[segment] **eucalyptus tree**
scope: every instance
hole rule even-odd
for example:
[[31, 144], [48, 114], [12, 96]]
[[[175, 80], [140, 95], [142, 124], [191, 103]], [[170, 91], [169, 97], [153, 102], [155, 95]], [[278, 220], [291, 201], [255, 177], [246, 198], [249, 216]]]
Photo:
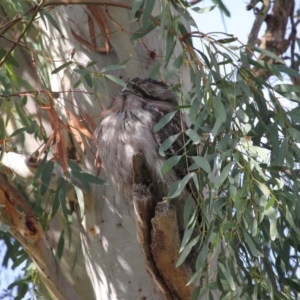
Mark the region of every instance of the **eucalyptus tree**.
[[[190, 15], [192, 9], [200, 15], [216, 8], [229, 17], [225, 1], [216, 1], [212, 7], [194, 7], [186, 1], [112, 1], [50, 0], [13, 2], [4, 0], [1, 4], [0, 41], [1, 168], [0, 181], [0, 236], [7, 249], [3, 265], [11, 258], [16, 266], [25, 262], [26, 270], [23, 278], [11, 284], [17, 287], [19, 300], [30, 289], [33, 298], [82, 299], [249, 299], [296, 299], [300, 289], [297, 271], [300, 234], [298, 197], [299, 181], [298, 165], [300, 132], [299, 124], [299, 64], [296, 4], [293, 0], [252, 1], [244, 8], [255, 12], [255, 20], [246, 46], [228, 33], [207, 34], [199, 29]], [[140, 194], [129, 202], [117, 195], [101, 167], [93, 140], [93, 134], [102, 113], [110, 104], [117, 91], [125, 87], [128, 80], [136, 77], [163, 80], [177, 96], [180, 104], [176, 109], [185, 114], [190, 127], [184, 129], [186, 140], [184, 153], [167, 158], [161, 171], [165, 176], [184, 159], [188, 172], [182, 179], [173, 183], [164, 199], [155, 199], [151, 212]], [[174, 212], [175, 199], [182, 195], [185, 205], [179, 209], [182, 217], [179, 229]], [[178, 136], [172, 135], [159, 146], [161, 155], [171, 147]], [[195, 206], [185, 193], [187, 184], [193, 184], [197, 190]], [[163, 130], [174, 116], [174, 112], [163, 117], [153, 130]], [[138, 156], [134, 156], [134, 174], [143, 176]], [[294, 108], [286, 111], [282, 99], [294, 102]], [[268, 26], [259, 40], [262, 22]], [[197, 38], [202, 46], [196, 48], [193, 43]]]

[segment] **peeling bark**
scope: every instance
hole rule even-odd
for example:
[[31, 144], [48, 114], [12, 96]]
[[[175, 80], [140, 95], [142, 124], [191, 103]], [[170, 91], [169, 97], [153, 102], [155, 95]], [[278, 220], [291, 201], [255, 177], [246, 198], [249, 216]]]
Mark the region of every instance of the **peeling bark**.
[[[266, 13], [262, 15], [258, 14], [250, 35], [249, 34], [248, 46], [254, 46], [256, 42], [258, 33], [262, 22], [260, 22], [260, 26], [256, 29], [255, 25], [257, 22], [262, 20], [266, 22], [267, 26], [265, 33], [261, 40], [259, 47], [267, 50], [271, 52], [280, 57], [285, 53], [291, 42], [285, 37], [287, 24], [289, 17], [293, 17], [294, 6], [295, 6], [294, 0], [276, 0], [273, 5], [272, 10], [269, 14], [267, 14], [269, 6], [267, 8]], [[266, 69], [259, 68], [255, 67], [252, 71], [253, 71], [256, 77], [262, 77], [265, 81], [271, 76], [271, 72]], [[277, 62], [268, 56], [261, 54], [258, 59], [259, 60], [272, 64]]]
[[192, 284], [186, 287], [186, 284], [192, 276], [192, 272], [186, 261], [178, 269], [175, 266], [179, 258], [179, 252], [181, 241], [176, 210], [173, 205], [167, 205], [165, 201], [154, 201], [152, 193], [152, 183], [149, 183], [149, 174], [145, 164], [145, 159], [143, 153], [138, 153], [133, 156], [133, 172], [134, 176], [133, 189], [133, 201], [137, 220], [138, 230], [137, 235], [147, 266], [149, 272], [158, 286], [165, 300], [166, 299], [190, 299], [193, 292], [196, 286]]
[[36, 217], [34, 212], [20, 193], [8, 182], [4, 178], [2, 174], [0, 174], [0, 222], [9, 226], [9, 231], [13, 237], [18, 240], [33, 260], [41, 275], [53, 298], [54, 299], [80, 299], [71, 284], [66, 279], [60, 270], [55, 258], [49, 245], [46, 237], [41, 226]]

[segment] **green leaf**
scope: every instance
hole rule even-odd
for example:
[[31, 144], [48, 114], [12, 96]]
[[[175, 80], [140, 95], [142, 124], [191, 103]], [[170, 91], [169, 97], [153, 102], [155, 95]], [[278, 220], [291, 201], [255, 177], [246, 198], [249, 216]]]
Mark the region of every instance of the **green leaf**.
[[[192, 207], [193, 199], [190, 195], [186, 201], [185, 200], [184, 209], [184, 224], [185, 228], [187, 227], [190, 219], [190, 215], [192, 211]], [[194, 212], [195, 214], [195, 211]]]
[[236, 112], [236, 114], [242, 122], [247, 123], [249, 122], [249, 118], [245, 112], [241, 109], [238, 109]]
[[217, 179], [213, 186], [214, 190], [218, 190], [223, 183], [228, 177], [228, 175], [233, 165], [233, 162], [231, 162], [227, 164], [222, 171], [220, 175]]
[[[243, 48], [240, 51], [240, 58], [243, 64], [243, 68], [244, 67], [248, 69], [250, 68], [249, 59], [248, 61], [248, 56], [245, 50], [247, 49]], [[242, 80], [238, 80], [238, 81], [242, 81], [243, 82], [243, 76], [240, 76], [240, 79], [242, 79]], [[238, 75], [241, 75], [240, 69], [238, 72]]]
[[291, 68], [287, 67], [283, 65], [276, 65], [276, 67], [280, 72], [285, 73], [289, 75], [298, 79], [300, 79], [300, 73], [295, 70]]
[[142, 5], [144, 1], [145, 0], [134, 0], [133, 4], [132, 5], [132, 14], [134, 14], [139, 10]]
[[171, 146], [176, 140], [181, 133], [178, 133], [178, 134], [171, 136], [164, 141], [159, 148], [159, 154], [164, 157], [165, 155], [164, 151], [165, 151], [171, 147]]
[[207, 160], [203, 157], [199, 156], [193, 156], [190, 158], [192, 158], [197, 166], [202, 169], [209, 174], [211, 173], [211, 169], [210, 165]]
[[217, 119], [212, 130], [212, 136], [215, 137], [216, 137], [221, 129], [222, 124], [223, 124], [221, 120], [219, 119]]
[[236, 288], [235, 287], [234, 281], [230, 271], [227, 266], [224, 266], [226, 265], [219, 261], [218, 260], [218, 264], [219, 268], [223, 274], [229, 286], [232, 291], [235, 291]]
[[41, 15], [46, 17], [51, 25], [61, 34], [59, 35], [63, 35], [63, 34], [59, 26], [55, 20], [50, 13], [47, 12], [49, 11], [44, 10], [40, 10], [39, 12]]
[[33, 181], [35, 181], [39, 178], [43, 171], [46, 163], [47, 161], [47, 159], [48, 153], [46, 153], [43, 158], [39, 163], [38, 167], [35, 173], [35, 175], [33, 179]]
[[222, 231], [225, 232], [230, 230], [230, 229], [235, 227], [236, 225], [237, 227], [237, 224], [235, 220], [233, 220], [225, 222], [222, 226]]
[[238, 40], [238, 38], [234, 37], [230, 38], [228, 38], [220, 39], [217, 40], [215, 41], [221, 44], [224, 44], [233, 42]]
[[[12, 66], [19, 68], [20, 66], [18, 62], [14, 57], [11, 52], [11, 54], [9, 54], [5, 61], [5, 63], [10, 64]], [[2, 49], [0, 49], [0, 60], [2, 59], [7, 52], [6, 50]]]
[[279, 93], [290, 93], [295, 92], [299, 93], [300, 91], [300, 87], [292, 84], [278, 84], [274, 86], [274, 90]]
[[96, 61], [90, 61], [86, 66], [86, 68], [96, 65], [97, 65], [98, 62]]
[[67, 222], [70, 223], [72, 222], [72, 217], [71, 213], [66, 204], [67, 202], [67, 197], [66, 199], [67, 193], [67, 184], [63, 184], [62, 183], [61, 188], [58, 194], [59, 200], [62, 210], [64, 216]]
[[66, 197], [66, 187], [67, 183], [65, 179], [61, 178], [58, 183], [57, 189], [56, 189], [52, 206], [51, 216], [51, 220], [54, 217], [59, 207], [60, 203], [60, 194], [61, 190], [62, 192]]
[[16, 136], [22, 133], [27, 131], [27, 127], [23, 127], [21, 128], [20, 128], [13, 132], [10, 136], [11, 137]]
[[214, 6], [210, 6], [202, 8], [196, 7], [197, 8], [192, 8], [192, 10], [200, 14], [206, 13], [211, 11], [215, 9], [218, 5], [212, 5]]
[[[191, 300], [198, 300], [199, 298], [200, 292], [201, 290], [204, 291], [203, 287], [199, 286], [197, 286], [194, 290], [192, 295]], [[211, 299], [213, 299], [212, 297]]]
[[183, 58], [184, 58], [183, 54], [180, 54], [175, 60], [172, 65], [172, 66], [168, 68], [167, 73], [167, 77], [171, 77], [175, 75], [176, 73], [177, 75], [179, 71], [182, 66], [183, 62]]
[[148, 76], [148, 78], [155, 79], [156, 79], [157, 75], [159, 72], [161, 65], [160, 63], [159, 63], [155, 65]]
[[71, 172], [71, 176], [72, 175], [78, 179], [83, 183], [90, 184], [88, 183], [93, 183], [103, 185], [108, 185], [105, 181], [101, 179], [96, 177], [96, 176], [86, 173], [82, 171], [78, 171], [72, 170]]
[[201, 138], [198, 134], [197, 132], [192, 129], [188, 129], [185, 131], [188, 136], [193, 142], [193, 144], [197, 144], [196, 145], [200, 143], [201, 142]]
[[11, 94], [12, 92], [12, 88], [11, 83], [9, 78], [5, 73], [0, 71], [0, 92], [4, 94]]
[[289, 211], [286, 210], [286, 216], [285, 214], [286, 219], [292, 228], [299, 237], [300, 235], [300, 229], [296, 226], [292, 217]]
[[300, 293], [300, 286], [299, 279], [293, 279], [285, 277], [284, 279], [283, 277], [283, 282], [287, 285], [291, 287], [292, 290], [297, 291], [297, 293]]
[[267, 197], [269, 196], [270, 192], [269, 188], [263, 183], [262, 182], [258, 182], [257, 185], [261, 191], [263, 193], [261, 194]]
[[3, 223], [0, 223], [0, 231], [5, 232], [7, 232], [8, 231], [10, 226], [7, 225]]
[[91, 75], [93, 72], [91, 70], [83, 69], [74, 69], [72, 70], [76, 73], [78, 73], [84, 76], [89, 75]]
[[85, 210], [85, 206], [84, 197], [83, 193], [81, 189], [75, 185], [72, 186], [74, 187], [78, 202], [80, 210], [80, 217], [82, 220]]
[[193, 232], [194, 232], [195, 229], [196, 219], [197, 221], [196, 216], [197, 215], [196, 211], [195, 211], [191, 219], [192, 219], [192, 223], [184, 232], [184, 237], [183, 235], [181, 246], [179, 252], [180, 253], [184, 250], [188, 242], [189, 242]]
[[160, 22], [159, 28], [159, 32], [158, 39], [161, 40], [164, 36], [165, 26], [167, 15], [166, 9], [167, 10], [169, 10], [169, 3], [164, 1], [160, 3], [161, 7]]
[[259, 68], [266, 69], [272, 72], [272, 74], [276, 76], [280, 81], [283, 81], [283, 78], [280, 72], [276, 67], [276, 65], [268, 63], [268, 62], [261, 60], [253, 60], [249, 58], [248, 61], [249, 59], [250, 64], [251, 64]]
[[200, 71], [198, 71], [200, 70], [196, 71], [195, 78], [195, 83], [197, 99], [198, 99], [199, 103], [201, 103], [202, 97], [202, 92], [201, 81], [202, 75]]
[[300, 133], [297, 129], [293, 128], [288, 128], [288, 132], [292, 138], [298, 141], [300, 141]]
[[219, 96], [213, 96], [213, 100], [214, 110], [216, 117], [216, 119], [220, 120], [221, 122], [225, 122], [227, 117], [226, 118], [226, 113], [225, 108], [220, 98], [221, 94], [219, 92]]
[[175, 267], [178, 268], [185, 260], [188, 255], [192, 249], [197, 243], [200, 237], [200, 235], [199, 235], [193, 239], [184, 249], [181, 254], [177, 262]]
[[19, 117], [20, 117], [20, 119], [23, 125], [27, 127], [27, 128], [31, 126], [32, 120], [25, 115], [24, 111], [24, 107], [20, 107], [19, 104], [20, 103], [15, 102], [14, 104]]
[[150, 32], [156, 28], [156, 24], [154, 24], [150, 19], [149, 22], [144, 26], [137, 31], [131, 36], [131, 40], [137, 40], [142, 38]]
[[74, 63], [71, 61], [68, 62], [64, 63], [64, 64], [57, 68], [52, 71], [51, 74], [55, 74], [59, 72], [61, 70]]
[[268, 50], [262, 48], [256, 47], [251, 47], [251, 49], [258, 52], [271, 58], [272, 58], [278, 62], [283, 63], [281, 64], [285, 65], [285, 61], [280, 57], [276, 55], [272, 52]]
[[56, 256], [60, 262], [63, 253], [64, 247], [64, 229], [61, 233], [60, 237], [58, 241], [56, 253]]
[[273, 241], [277, 238], [278, 234], [277, 229], [277, 215], [278, 211], [275, 209], [271, 207], [269, 209], [265, 210], [264, 214], [269, 217], [270, 221], [270, 226], [269, 231], [270, 235], [270, 239]]
[[166, 51], [164, 63], [164, 67], [167, 68], [169, 61], [174, 52], [174, 50], [176, 43], [177, 40], [175, 39], [173, 34], [172, 33], [168, 31], [167, 35], [166, 44]]
[[174, 166], [178, 164], [178, 163], [182, 157], [183, 156], [173, 156], [169, 158], [163, 165], [161, 169], [162, 174], [165, 174], [171, 170]]
[[151, 16], [151, 14], [153, 10], [155, 3], [155, 1], [151, 0], [145, 0], [145, 1], [142, 17], [142, 26], [146, 26]]
[[109, 79], [114, 82], [123, 87], [126, 87], [126, 83], [122, 80], [112, 75], [108, 74], [103, 74], [103, 77], [105, 77]]
[[263, 257], [263, 255], [257, 248], [254, 242], [249, 234], [245, 231], [243, 233], [245, 241], [252, 255], [256, 257]]
[[171, 186], [168, 193], [168, 198], [172, 199], [173, 198], [177, 197], [183, 190], [188, 182], [191, 178], [193, 174], [194, 173], [189, 173], [191, 174], [187, 174], [183, 179], [178, 181], [171, 185]]
[[54, 164], [51, 160], [47, 161], [43, 170], [41, 177], [41, 181], [42, 183], [40, 189], [41, 195], [43, 196], [46, 192], [49, 186], [52, 175], [52, 173], [54, 169]]
[[[101, 73], [103, 73], [115, 70], [124, 69], [126, 66], [126, 64], [121, 64], [117, 65], [110, 65], [101, 69], [100, 72]], [[127, 62], [129, 60], [128, 58]]]
[[164, 127], [164, 126], [170, 122], [176, 113], [178, 111], [174, 111], [172, 112], [171, 112], [167, 114], [161, 119], [159, 121], [154, 127], [154, 131], [158, 131]]
[[194, 275], [192, 277], [187, 284], [187, 286], [191, 284], [193, 282], [200, 282], [200, 277], [201, 279], [202, 272], [207, 265], [207, 259], [209, 250], [207, 246], [205, 244], [199, 253], [196, 262], [196, 271]]

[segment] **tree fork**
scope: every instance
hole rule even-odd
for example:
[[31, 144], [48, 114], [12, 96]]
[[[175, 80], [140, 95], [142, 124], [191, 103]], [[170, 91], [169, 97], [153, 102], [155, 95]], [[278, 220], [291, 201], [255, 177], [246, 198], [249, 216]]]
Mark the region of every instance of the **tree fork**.
[[179, 252], [181, 243], [180, 232], [178, 225], [176, 211], [173, 205], [167, 205], [166, 201], [154, 201], [152, 191], [152, 183], [149, 184], [149, 174], [147, 169], [144, 154], [138, 153], [132, 157], [133, 181], [133, 200], [137, 221], [137, 237], [145, 259], [148, 270], [162, 293], [164, 299], [190, 299], [196, 286], [193, 284], [185, 286], [192, 276], [192, 272], [186, 261], [178, 268], [174, 267], [179, 258]]

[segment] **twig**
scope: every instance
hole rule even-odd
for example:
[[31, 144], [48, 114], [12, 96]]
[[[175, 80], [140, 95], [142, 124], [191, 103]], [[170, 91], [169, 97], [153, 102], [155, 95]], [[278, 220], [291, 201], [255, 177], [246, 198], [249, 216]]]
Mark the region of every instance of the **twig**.
[[0, 61], [0, 68], [6, 60], [7, 58], [15, 48], [18, 43], [19, 43], [21, 39], [24, 35], [34, 20], [38, 12], [44, 4], [45, 0], [41, 0], [37, 6], [35, 8], [33, 12], [33, 14], [31, 18], [25, 26], [21, 33], [14, 44], [12, 46], [5, 54], [1, 60]]

